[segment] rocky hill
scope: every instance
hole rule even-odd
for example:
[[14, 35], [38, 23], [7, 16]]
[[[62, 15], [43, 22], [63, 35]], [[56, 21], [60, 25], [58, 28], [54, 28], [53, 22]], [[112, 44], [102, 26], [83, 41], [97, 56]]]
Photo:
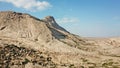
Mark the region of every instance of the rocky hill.
[[1, 11], [0, 14], [0, 68], [120, 68], [120, 52], [119, 54], [120, 48], [120, 39], [118, 38], [106, 38], [102, 39], [90, 38], [86, 38], [80, 37], [76, 35], [70, 33], [66, 30], [58, 25], [55, 20], [52, 16], [48, 16], [43, 19], [39, 19], [28, 14], [24, 13], [15, 12], [11, 11]]

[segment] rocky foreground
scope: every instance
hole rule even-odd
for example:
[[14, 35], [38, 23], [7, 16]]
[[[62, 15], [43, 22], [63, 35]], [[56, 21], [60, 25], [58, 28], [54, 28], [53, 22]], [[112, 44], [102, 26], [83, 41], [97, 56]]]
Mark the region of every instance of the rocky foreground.
[[120, 38], [86, 38], [80, 37], [76, 35], [70, 33], [66, 30], [58, 25], [55, 20], [52, 16], [48, 16], [43, 19], [39, 19], [30, 15], [25, 13], [21, 13], [10, 11], [1, 11], [0, 14], [0, 68], [120, 68]]
[[46, 55], [42, 54], [42, 52], [36, 51], [32, 49], [27, 49], [23, 47], [18, 47], [14, 45], [6, 45], [5, 47], [1, 47], [0, 54], [0, 58], [1, 56], [0, 61], [1, 59], [0, 64], [1, 66], [0, 67], [3, 68], [10, 68], [8, 67], [15, 68], [20, 68], [18, 67], [23, 68], [28, 68], [39, 67], [39, 68], [43, 66], [44, 68], [44, 66], [47, 67], [55, 67], [55, 62], [54, 64], [51, 60], [52, 58]]

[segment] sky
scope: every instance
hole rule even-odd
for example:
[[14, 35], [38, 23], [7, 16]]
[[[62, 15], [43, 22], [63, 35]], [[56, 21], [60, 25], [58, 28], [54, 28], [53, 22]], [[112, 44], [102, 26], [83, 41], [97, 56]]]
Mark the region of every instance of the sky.
[[36, 17], [41, 19], [47, 16], [53, 16], [58, 24], [70, 32], [77, 35], [85, 37], [117, 37], [119, 36], [120, 38], [120, 0], [0, 0], [0, 11], [7, 11], [7, 10], [19, 12], [26, 13], [30, 14]]

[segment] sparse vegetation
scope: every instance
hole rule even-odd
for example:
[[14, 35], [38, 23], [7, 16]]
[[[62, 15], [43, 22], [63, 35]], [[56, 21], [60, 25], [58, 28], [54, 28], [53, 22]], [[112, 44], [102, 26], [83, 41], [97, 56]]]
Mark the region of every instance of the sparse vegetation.
[[83, 62], [87, 62], [88, 60], [84, 58], [81, 58]]
[[75, 64], [70, 64], [69, 68], [77, 68], [73, 65]]
[[28, 63], [29, 62], [31, 61], [26, 58], [25, 59], [22, 63], [24, 65]]

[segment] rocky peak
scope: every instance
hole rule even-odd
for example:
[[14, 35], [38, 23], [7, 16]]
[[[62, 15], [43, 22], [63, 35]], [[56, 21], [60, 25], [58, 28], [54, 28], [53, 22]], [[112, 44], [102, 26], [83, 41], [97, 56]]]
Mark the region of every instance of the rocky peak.
[[69, 32], [63, 28], [62, 27], [58, 25], [53, 16], [47, 16], [43, 19], [47, 25], [51, 28], [55, 28], [53, 29], [58, 30], [65, 32]]
[[55, 23], [55, 20], [53, 16], [49, 16], [45, 17], [45, 20], [51, 22], [51, 23]]

